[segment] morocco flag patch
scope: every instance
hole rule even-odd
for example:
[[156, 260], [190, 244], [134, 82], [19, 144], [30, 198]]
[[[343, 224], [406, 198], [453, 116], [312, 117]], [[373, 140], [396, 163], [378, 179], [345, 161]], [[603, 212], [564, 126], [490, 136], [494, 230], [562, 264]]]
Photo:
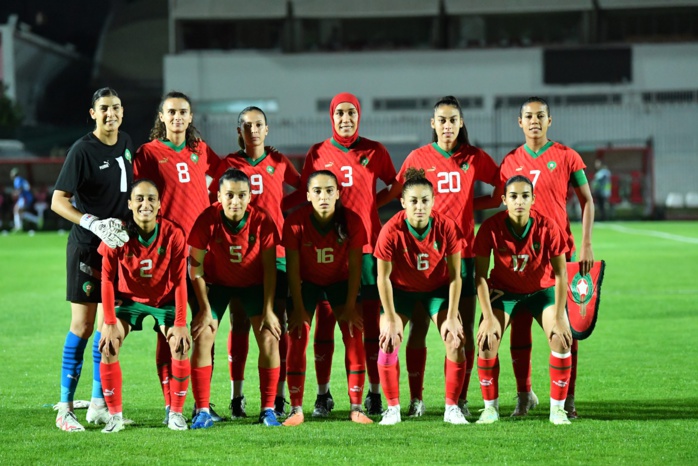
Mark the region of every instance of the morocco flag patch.
[[579, 272], [579, 262], [567, 263], [568, 282], [567, 299], [567, 311], [573, 337], [579, 341], [588, 338], [594, 329], [598, 315], [601, 289], [605, 268], [605, 260], [595, 262], [589, 274], [582, 276]]

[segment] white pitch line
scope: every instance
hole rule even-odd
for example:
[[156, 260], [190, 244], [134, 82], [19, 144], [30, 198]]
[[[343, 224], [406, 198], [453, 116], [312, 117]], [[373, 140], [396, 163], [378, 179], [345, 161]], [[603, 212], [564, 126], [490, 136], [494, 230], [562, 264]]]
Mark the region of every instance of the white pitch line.
[[663, 232], [660, 231], [635, 229], [615, 224], [596, 223], [593, 228], [605, 228], [624, 233], [632, 234], [636, 235], [656, 237], [673, 241], [691, 244], [698, 244], [698, 238], [687, 237]]

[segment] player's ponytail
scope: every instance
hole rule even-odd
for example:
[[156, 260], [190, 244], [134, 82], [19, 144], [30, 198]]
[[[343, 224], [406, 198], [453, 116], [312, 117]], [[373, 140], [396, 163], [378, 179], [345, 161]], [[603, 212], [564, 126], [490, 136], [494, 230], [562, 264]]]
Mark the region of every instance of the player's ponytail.
[[[457, 98], [453, 96], [443, 96], [433, 107], [434, 112], [442, 106], [451, 106], [458, 110], [461, 120], [463, 120], [463, 114], [461, 106]], [[471, 145], [469, 139], [467, 127], [463, 121], [463, 127], [459, 128], [459, 132], [456, 139], [461, 145]], [[434, 128], [432, 131], [432, 142], [438, 142], [438, 137]]]
[[[193, 116], [193, 110], [191, 99], [185, 94], [178, 91], [170, 91], [162, 97], [154, 120], [154, 124], [150, 131], [149, 138], [152, 140], [160, 139], [167, 140], [167, 130], [164, 122], [160, 120], [160, 115], [163, 111], [164, 103], [169, 99], [173, 98], [185, 100], [189, 105], [190, 110]], [[192, 121], [188, 126], [185, 133], [185, 142], [188, 149], [193, 152], [197, 150], [199, 142], [202, 141], [202, 137], [199, 131], [194, 125], [193, 117], [192, 115]]]
[[433, 194], [433, 184], [426, 178], [424, 169], [419, 169], [411, 167], [406, 170], [404, 177], [406, 182], [403, 184], [402, 191], [403, 196], [406, 191], [416, 186], [428, 186]]

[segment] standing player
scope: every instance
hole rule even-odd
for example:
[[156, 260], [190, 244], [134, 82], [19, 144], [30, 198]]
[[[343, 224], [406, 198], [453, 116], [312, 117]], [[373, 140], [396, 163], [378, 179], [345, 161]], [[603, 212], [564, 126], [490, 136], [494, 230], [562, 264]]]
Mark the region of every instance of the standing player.
[[166, 219], [156, 219], [160, 206], [158, 189], [151, 180], [140, 179], [133, 184], [128, 206], [133, 216], [131, 239], [121, 248], [111, 249], [103, 242], [97, 251], [103, 256], [102, 267], [102, 298], [104, 309], [104, 322], [100, 344], [102, 359], [100, 371], [110, 418], [102, 433], [114, 433], [123, 429], [122, 402], [122, 374], [119, 359], [120, 347], [129, 332], [141, 330], [143, 319], [148, 315], [155, 319], [158, 330], [166, 337], [172, 356], [172, 379], [167, 387], [171, 392], [171, 412], [168, 417], [168, 427], [173, 430], [187, 430], [187, 425], [182, 412], [189, 384], [190, 364], [188, 357], [190, 338], [186, 324], [187, 310], [185, 237], [180, 228]]
[[[567, 246], [567, 261], [576, 260], [575, 246], [566, 209], [568, 186], [572, 184], [582, 210], [582, 239], [579, 266], [581, 275], [588, 274], [594, 263], [592, 247], [592, 230], [595, 212], [593, 199], [584, 170], [585, 165], [578, 153], [570, 148], [548, 139], [547, 132], [552, 122], [549, 105], [539, 97], [531, 97], [522, 104], [518, 121], [526, 139], [525, 144], [510, 152], [503, 160], [500, 167], [500, 186], [513, 176], [521, 174], [530, 177], [536, 192], [536, 210], [555, 223], [562, 231], [564, 241]], [[531, 387], [531, 353], [532, 343], [531, 328], [533, 316], [528, 312], [518, 312], [512, 320], [512, 328], [510, 344], [515, 377], [517, 382], [518, 402], [512, 416], [523, 416], [539, 402]], [[565, 409], [572, 419], [577, 417], [574, 401], [577, 362], [578, 340], [572, 342], [572, 369]], [[500, 206], [501, 188], [495, 190], [490, 203], [481, 208]]]
[[[518, 174], [506, 182], [502, 198], [508, 211], [498, 213], [484, 222], [478, 232], [475, 245], [476, 261], [476, 281], [482, 316], [477, 336], [479, 350], [478, 371], [485, 407], [477, 423], [490, 424], [499, 420], [498, 385], [499, 371], [498, 350], [503, 334], [512, 318], [523, 308], [533, 315], [546, 333], [551, 351], [549, 360], [550, 386], [550, 422], [557, 425], [570, 424], [564, 409], [571, 363], [570, 347], [572, 336], [565, 310], [567, 283], [565, 256], [567, 248], [561, 231], [555, 223], [542, 214], [530, 210], [535, 199], [532, 182], [524, 176]], [[488, 282], [487, 278], [491, 254], [494, 254], [494, 266]]]
[[[129, 239], [121, 220], [128, 215], [128, 189], [133, 180], [132, 159], [133, 150], [131, 137], [119, 130], [123, 117], [123, 107], [116, 91], [110, 88], [101, 88], [94, 93], [89, 113], [96, 125], [94, 130], [74, 143], [70, 150], [56, 182], [51, 207], [54, 212], [75, 224], [71, 230], [67, 245], [67, 300], [71, 302], [71, 325], [64, 344], [61, 377], [61, 394], [55, 426], [67, 432], [85, 431], [73, 413], [73, 400], [82, 368], [85, 347], [94, 330], [96, 316], [99, 330], [102, 324], [101, 291], [101, 274], [102, 258], [97, 249], [101, 241], [111, 248], [121, 247]], [[86, 420], [91, 423], [106, 423], [110, 417], [104, 401], [98, 368], [101, 358], [98, 346], [101, 335], [98, 329], [93, 344], [93, 360], [94, 364], [92, 397]], [[75, 200], [75, 206], [70, 202], [73, 196]]]
[[228, 306], [241, 308], [250, 320], [259, 349], [259, 372], [261, 395], [261, 412], [258, 421], [268, 426], [280, 426], [273, 409], [280, 368], [278, 345], [281, 330], [279, 322], [273, 311], [276, 275], [275, 258], [275, 247], [278, 242], [278, 233], [270, 217], [263, 210], [249, 207], [251, 183], [247, 175], [236, 169], [228, 169], [219, 180], [218, 203], [207, 208], [196, 221], [189, 237], [190, 252], [189, 261], [189, 274], [198, 303], [191, 326], [194, 343], [192, 358], [192, 386], [198, 412], [192, 422], [192, 429], [207, 428], [213, 425], [209, 405], [212, 368], [211, 351], [219, 324]]
[[363, 322], [357, 301], [361, 278], [362, 249], [367, 242], [366, 234], [359, 217], [341, 205], [337, 177], [327, 169], [311, 174], [308, 181], [307, 198], [311, 203], [294, 212], [288, 219], [284, 227], [283, 243], [287, 250], [289, 282], [293, 304], [289, 327], [290, 334], [288, 373], [292, 410], [284, 425], [295, 426], [305, 422], [302, 406], [305, 385], [306, 353], [311, 322], [318, 300], [329, 301], [335, 316], [339, 321], [346, 352], [345, 360], [350, 402], [350, 418], [354, 423], [369, 424], [373, 422], [363, 413], [361, 406], [365, 376], [365, 357], [362, 335]]
[[[466, 417], [470, 415], [467, 405], [467, 393], [474, 360], [474, 348], [473, 331], [475, 314], [474, 257], [471, 246], [474, 242], [474, 226], [473, 205], [475, 181], [479, 180], [494, 186], [498, 185], [498, 169], [496, 164], [486, 152], [470, 144], [460, 105], [454, 96], [444, 96], [434, 106], [434, 113], [431, 120], [432, 134], [432, 143], [417, 149], [408, 155], [396, 177], [399, 182], [404, 183], [406, 171], [412, 168], [424, 169], [426, 177], [436, 188], [436, 192], [433, 209], [453, 220], [463, 232], [465, 241], [461, 262], [461, 273], [463, 281], [459, 303], [459, 311], [464, 328], [466, 363], [465, 377], [458, 403]], [[426, 331], [429, 327], [429, 317], [421, 310], [413, 314], [406, 350], [406, 362], [409, 379], [411, 401], [408, 415], [416, 417], [424, 414], [425, 408], [422, 398], [423, 385], [426, 362]], [[415, 326], [417, 320], [423, 321]]]
[[[306, 157], [301, 176], [301, 183], [306, 184], [311, 174], [319, 170], [329, 170], [339, 179], [343, 205], [360, 216], [369, 240], [363, 251], [361, 296], [364, 325], [364, 339], [369, 386], [369, 391], [365, 403], [368, 414], [379, 414], [383, 411], [380, 393], [380, 380], [377, 367], [380, 302], [376, 285], [376, 262], [371, 253], [381, 227], [377, 209], [395, 197], [401, 186], [395, 182], [396, 172], [389, 154], [382, 144], [359, 136], [360, 108], [358, 99], [350, 93], [340, 93], [333, 98], [330, 105], [330, 115], [333, 137], [311, 147]], [[334, 317], [329, 306], [319, 306], [316, 317], [315, 350], [318, 391], [314, 416], [326, 417], [334, 405], [329, 389], [330, 372], [334, 347]], [[376, 194], [376, 184], [379, 178], [389, 187]]]
[[14, 224], [14, 231], [22, 231], [24, 218], [37, 225], [37, 228], [41, 229], [43, 222], [39, 216], [33, 214], [29, 211], [34, 203], [34, 196], [31, 190], [30, 183], [19, 175], [19, 169], [15, 167], [10, 170], [10, 177], [13, 182], [13, 196], [17, 198], [13, 208]]
[[[434, 203], [433, 185], [424, 177], [424, 170], [408, 169], [405, 174], [405, 180], [401, 202], [404, 210], [395, 215], [381, 230], [375, 249], [375, 255], [378, 260], [378, 286], [384, 313], [381, 318], [380, 347], [378, 361], [380, 377], [388, 406], [381, 419], [380, 425], [393, 425], [401, 422], [399, 399], [399, 371], [398, 353], [403, 337], [404, 327], [412, 315], [418, 303], [422, 305], [438, 328], [444, 342], [446, 351], [445, 370], [445, 405], [444, 422], [455, 424], [468, 424], [457, 402], [461, 392], [466, 364], [464, 349], [464, 334], [458, 311], [458, 303], [461, 291], [461, 260], [462, 240], [455, 222], [446, 216], [432, 210]], [[416, 321], [415, 326], [422, 324]]]
[[[134, 173], [137, 178], [146, 178], [155, 181], [161, 195], [161, 216], [178, 224], [187, 236], [198, 216], [210, 204], [209, 200], [207, 175], [211, 177], [221, 161], [202, 139], [193, 122], [194, 115], [189, 97], [184, 93], [173, 91], [166, 94], [161, 100], [153, 127], [150, 132], [150, 141], [139, 148], [134, 161]], [[171, 356], [170, 347], [163, 334], [156, 329], [158, 337], [156, 351], [156, 365], [165, 401], [166, 423], [170, 405]], [[189, 289], [189, 301], [194, 302], [193, 290]]]
[[[251, 195], [250, 205], [254, 208], [263, 208], [269, 215], [276, 226], [280, 238], [283, 230], [284, 220], [281, 207], [285, 184], [297, 189], [300, 185], [300, 175], [291, 162], [282, 154], [275, 150], [265, 147], [265, 140], [269, 130], [265, 113], [258, 107], [251, 106], [246, 108], [239, 114], [237, 127], [239, 150], [223, 159], [214, 176], [211, 186], [211, 195], [215, 196], [218, 190], [218, 179], [228, 168], [235, 168], [242, 171], [250, 178], [251, 188]], [[230, 407], [232, 419], [246, 417], [243, 390], [244, 373], [248, 353], [250, 324], [245, 314], [237, 307], [232, 307], [231, 312], [232, 323], [228, 341], [229, 363], [231, 382], [231, 400]], [[285, 415], [285, 404], [286, 356], [288, 345], [288, 337], [285, 329], [288, 288], [285, 251], [283, 246], [276, 245], [276, 262], [277, 272], [275, 302], [275, 310], [282, 327], [282, 335], [279, 345], [281, 368], [275, 401], [275, 411], [277, 416]]]

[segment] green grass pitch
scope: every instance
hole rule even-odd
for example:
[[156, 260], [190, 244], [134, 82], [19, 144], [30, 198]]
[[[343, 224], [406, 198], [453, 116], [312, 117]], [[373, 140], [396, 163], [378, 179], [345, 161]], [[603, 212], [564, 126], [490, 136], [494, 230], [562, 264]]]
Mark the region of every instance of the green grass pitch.
[[[253, 424], [259, 405], [255, 344], [252, 340], [246, 375], [249, 420], [222, 423], [203, 431], [172, 432], [162, 425], [162, 398], [154, 367], [155, 336], [150, 330], [129, 335], [122, 352], [125, 415], [137, 423], [118, 434], [106, 436], [92, 425], [84, 433], [68, 434], [54, 428], [55, 413], [49, 406], [58, 401], [61, 349], [69, 323], [69, 305], [64, 301], [66, 236], [50, 233], [0, 236], [0, 355], [3, 367], [0, 378], [0, 464], [296, 464], [516, 464], [520, 463], [631, 464], [698, 464], [698, 222], [597, 223], [594, 233], [594, 257], [608, 261], [596, 333], [580, 344], [580, 364], [576, 399], [580, 418], [570, 426], [552, 426], [548, 421], [548, 349], [541, 329], [534, 329], [533, 386], [543, 403], [526, 419], [512, 421], [508, 416], [515, 406], [515, 388], [508, 351], [501, 353], [500, 391], [501, 422], [488, 426], [453, 426], [443, 423], [443, 348], [435, 330], [431, 329], [425, 389], [426, 416], [391, 427], [355, 425], [349, 422], [341, 338], [337, 332], [332, 387], [337, 406], [329, 419], [320, 421], [308, 417], [305, 424], [296, 428], [266, 428]], [[219, 334], [211, 400], [220, 412], [226, 413], [230, 394], [226, 354], [228, 323], [224, 323]], [[89, 346], [76, 399], [90, 399], [92, 369]], [[476, 373], [472, 375], [469, 399], [473, 413], [483, 406]], [[314, 373], [310, 353], [305, 404], [308, 415], [314, 400]], [[409, 403], [404, 359], [401, 355], [403, 415]], [[190, 393], [184, 412], [189, 413], [194, 400]], [[79, 419], [84, 420], [85, 411], [77, 411]], [[575, 225], [575, 235], [580, 238], [579, 225]], [[503, 348], [509, 347], [507, 332]]]

